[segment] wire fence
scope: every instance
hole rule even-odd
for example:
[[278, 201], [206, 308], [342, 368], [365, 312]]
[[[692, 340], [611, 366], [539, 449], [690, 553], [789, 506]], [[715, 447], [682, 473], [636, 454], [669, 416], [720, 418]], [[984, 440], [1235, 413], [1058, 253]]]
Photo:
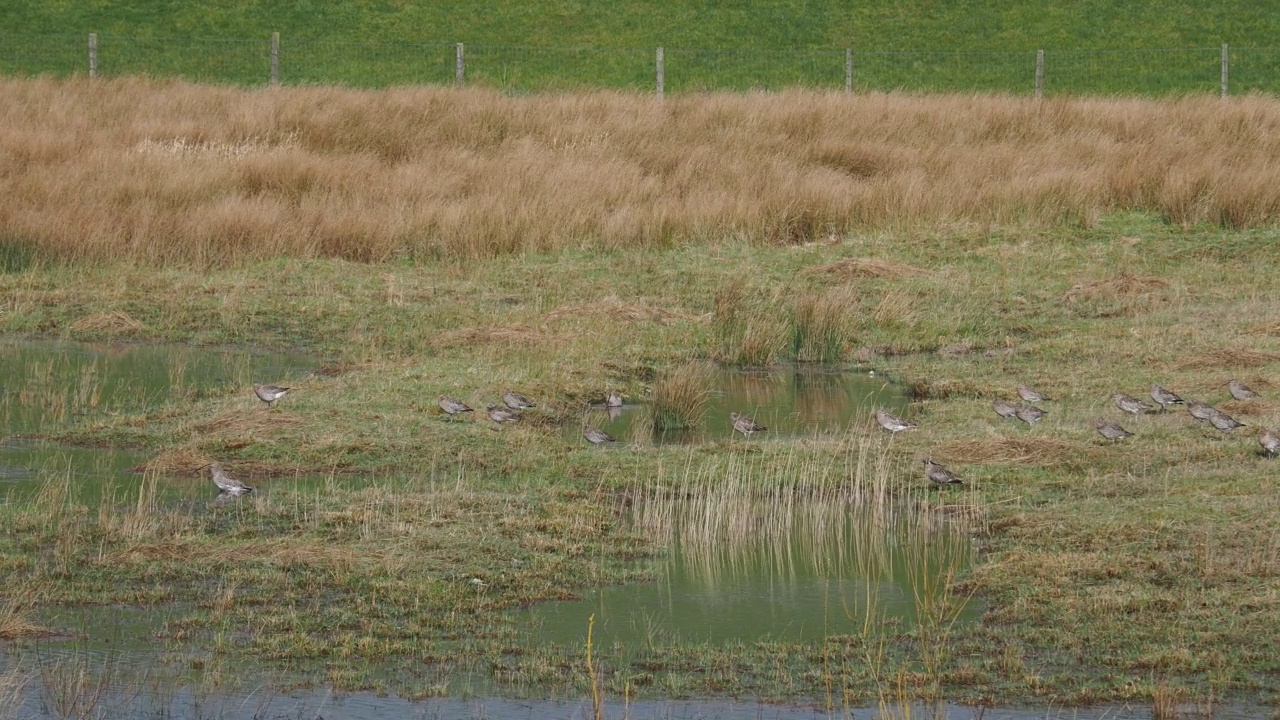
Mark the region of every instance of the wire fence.
[[858, 91], [946, 91], [1054, 94], [1110, 94], [1143, 95], [1280, 93], [1280, 48], [1207, 47], [1203, 48], [1012, 51], [861, 51], [855, 48], [803, 50], [789, 49], [579, 48], [441, 43], [372, 43], [281, 39], [278, 33], [258, 39], [190, 39], [100, 35], [0, 35], [0, 75], [111, 76], [138, 75], [181, 77], [200, 82], [240, 84], [336, 84], [357, 87], [465, 83], [517, 92], [601, 88], [664, 92], [776, 90], [789, 87]]

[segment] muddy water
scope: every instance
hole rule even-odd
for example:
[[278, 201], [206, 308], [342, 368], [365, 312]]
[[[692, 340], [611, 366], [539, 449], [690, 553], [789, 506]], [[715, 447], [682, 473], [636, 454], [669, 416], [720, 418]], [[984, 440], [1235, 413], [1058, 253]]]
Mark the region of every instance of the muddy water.
[[[585, 420], [624, 442], [667, 444], [699, 443], [743, 436], [734, 433], [730, 419], [731, 412], [743, 413], [769, 429], [750, 437], [751, 442], [784, 440], [845, 431], [851, 426], [865, 424], [876, 407], [899, 412], [908, 402], [900, 388], [873, 374], [849, 371], [823, 366], [790, 365], [760, 370], [718, 368], [713, 375], [706, 413], [698, 427], [686, 430], [659, 432], [652, 429], [648, 411], [642, 398], [629, 398], [622, 408], [593, 407]], [[566, 436], [576, 442], [582, 442], [577, 425], [566, 429]]]

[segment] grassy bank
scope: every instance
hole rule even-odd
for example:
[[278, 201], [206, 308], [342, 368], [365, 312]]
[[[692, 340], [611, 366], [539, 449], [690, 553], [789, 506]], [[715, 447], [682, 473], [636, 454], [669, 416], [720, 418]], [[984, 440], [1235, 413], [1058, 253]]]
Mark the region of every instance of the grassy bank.
[[[88, 83], [11, 84], [4, 184], [16, 201], [0, 208], [10, 258], [0, 279], [0, 332], [85, 338], [307, 347], [327, 364], [269, 413], [242, 387], [204, 394], [149, 411], [108, 414], [57, 432], [72, 442], [140, 445], [154, 451], [148, 482], [209, 486], [194, 468], [217, 458], [264, 489], [233, 507], [166, 508], [141, 495], [93, 507], [78, 505], [55, 474], [37, 494], [1, 506], [0, 564], [8, 573], [0, 628], [17, 637], [40, 632], [40, 607], [119, 602], [166, 614], [165, 639], [204, 658], [250, 658], [341, 686], [429, 694], [471, 668], [516, 687], [590, 689], [580, 647], [519, 648], [507, 610], [642, 576], [666, 542], [630, 523], [637, 487], [702, 502], [694, 487], [792, 491], [852, 504], [877, 493], [962, 518], [982, 557], [948, 592], [982, 602], [981, 622], [952, 628], [886, 624], [821, 643], [696, 646], [675, 642], [597, 655], [604, 692], [877, 700], [897, 692], [985, 701], [1052, 702], [1277, 700], [1280, 538], [1271, 460], [1258, 455], [1257, 433], [1280, 424], [1277, 260], [1270, 100], [1028, 103], [996, 98], [713, 97], [661, 106], [628, 96], [505, 98], [479, 93], [441, 93], [440, 118], [480, 112], [502, 138], [439, 131], [372, 136], [352, 118], [431, 103], [432, 92], [285, 91], [314, 104], [310, 116], [258, 124], [277, 95], [136, 82], [115, 84], [117, 98], [161, 97], [143, 120], [120, 107], [102, 117], [135, 118], [81, 137], [37, 106], [91, 91]], [[871, 423], [793, 443], [754, 438], [674, 450], [631, 438], [610, 451], [564, 438], [610, 387], [644, 402], [664, 383], [674, 423], [699, 416], [695, 379], [710, 361], [749, 363], [799, 359], [851, 362], [908, 383], [917, 430], [886, 441]], [[1223, 434], [1179, 412], [1123, 418], [1108, 398], [1120, 391], [1142, 396], [1153, 382], [1226, 409], [1249, 426]], [[541, 401], [524, 423], [497, 431], [476, 420], [447, 422], [433, 406], [440, 393], [480, 407], [511, 386]], [[995, 416], [990, 405], [1023, 381], [1048, 394], [1048, 416], [1033, 428]], [[969, 481], [964, 491], [922, 504], [921, 457], [942, 461]], [[193, 118], [233, 107], [238, 121], [180, 128], [162, 107], [185, 97]], [[454, 229], [397, 233], [398, 224], [448, 206]], [[1095, 416], [1121, 421], [1136, 437], [1110, 444], [1094, 432]], [[864, 174], [829, 169], [840, 152], [880, 157]], [[1234, 376], [1263, 392], [1255, 401], [1230, 401], [1223, 384]], [[536, 115], [576, 122], [570, 143]], [[301, 207], [318, 223], [299, 232]]]
[[491, 3], [481, 12], [445, 4], [277, 3], [243, 3], [231, 8], [212, 1], [124, 8], [111, 5], [54, 5], [24, 0], [8, 3], [0, 71], [7, 74], [85, 74], [87, 32], [99, 33], [99, 72], [108, 75], [180, 76], [207, 82], [265, 84], [268, 76], [270, 34], [281, 32], [280, 76], [285, 84], [345, 84], [360, 87], [453, 83], [455, 42], [467, 44], [467, 82], [522, 91], [604, 87], [651, 91], [654, 86], [654, 48], [665, 47], [667, 91], [777, 89], [790, 86], [843, 88], [845, 47], [858, 52], [854, 75], [858, 89], [1031, 93], [1036, 50], [1046, 49], [1047, 92], [1168, 94], [1217, 92], [1219, 47], [1231, 43], [1233, 93], [1275, 90], [1277, 19], [1268, 7], [1236, 0], [1209, 6], [1185, 2], [1123, 3], [1101, 0], [1051, 7], [1000, 0], [939, 4], [924, 1], [849, 3], [832, 2], [654, 3]]

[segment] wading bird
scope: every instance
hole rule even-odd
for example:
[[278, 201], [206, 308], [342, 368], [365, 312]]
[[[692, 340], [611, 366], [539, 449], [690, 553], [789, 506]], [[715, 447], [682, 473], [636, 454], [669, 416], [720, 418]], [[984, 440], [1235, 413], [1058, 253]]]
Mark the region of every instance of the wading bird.
[[1004, 418], [1015, 418], [1017, 411], [1017, 406], [1005, 400], [995, 400], [993, 403], [993, 408], [997, 415]]
[[758, 424], [751, 418], [736, 412], [731, 412], [730, 417], [733, 429], [747, 437], [756, 432], [761, 432], [767, 430], [766, 427]]
[[1233, 398], [1237, 400], [1246, 400], [1255, 398], [1259, 395], [1248, 386], [1236, 379], [1232, 379], [1227, 383], [1229, 391]]
[[460, 401], [445, 395], [440, 395], [437, 399], [438, 406], [450, 416], [463, 413], [472, 412], [473, 409]]
[[934, 462], [929, 459], [923, 460], [925, 468], [925, 476], [932, 483], [938, 485], [963, 484], [963, 480], [956, 474], [942, 465]]
[[215, 461], [205, 465], [200, 469], [209, 468], [213, 482], [220, 492], [234, 496], [240, 496], [253, 492], [254, 488], [246, 485], [242, 482], [226, 473], [220, 463]]
[[891, 433], [895, 434], [902, 431], [916, 429], [917, 425], [904, 421], [885, 411], [878, 409], [875, 413], [875, 418], [877, 422], [882, 428]]
[[1021, 399], [1028, 403], [1035, 403], [1039, 402], [1050, 401], [1050, 399], [1025, 384], [1021, 384], [1017, 386], [1016, 390]]
[[606, 432], [595, 427], [584, 424], [582, 431], [584, 438], [594, 445], [598, 445], [608, 442], [614, 442], [615, 438]]
[[520, 393], [508, 388], [504, 390], [502, 396], [504, 404], [509, 408], [516, 410], [522, 410], [536, 407], [535, 403], [527, 397]]
[[615, 390], [611, 389], [607, 395], [605, 403], [606, 407], [617, 408], [622, 407], [624, 403], [623, 400], [623, 396]]
[[518, 421], [520, 417], [518, 412], [498, 405], [487, 405], [487, 415], [494, 422], [499, 424]]
[[1259, 437], [1259, 442], [1265, 454], [1269, 456], [1274, 456], [1280, 449], [1280, 436], [1278, 436], [1272, 431], [1268, 429]]
[[1181, 397], [1157, 384], [1153, 384], [1150, 393], [1151, 398], [1160, 405], [1162, 411], [1167, 410], [1167, 406], [1175, 404], [1184, 404], [1184, 400]]
[[1123, 411], [1135, 415], [1153, 412], [1154, 408], [1124, 393], [1116, 393], [1112, 398], [1116, 406]]
[[1231, 416], [1221, 411], [1217, 411], [1208, 419], [1213, 427], [1221, 431], [1226, 432], [1236, 428], [1245, 426], [1245, 424], [1238, 421]]
[[1124, 440], [1134, 435], [1116, 423], [1107, 420], [1103, 418], [1097, 418], [1094, 423], [1098, 433], [1108, 440], [1115, 441]]
[[267, 404], [268, 408], [273, 408], [275, 403], [291, 390], [291, 388], [272, 385], [261, 385], [255, 384], [253, 387], [255, 394], [260, 400]]
[[1034, 425], [1048, 413], [1043, 409], [1033, 405], [1021, 405], [1017, 409], [1014, 416], [1030, 425]]

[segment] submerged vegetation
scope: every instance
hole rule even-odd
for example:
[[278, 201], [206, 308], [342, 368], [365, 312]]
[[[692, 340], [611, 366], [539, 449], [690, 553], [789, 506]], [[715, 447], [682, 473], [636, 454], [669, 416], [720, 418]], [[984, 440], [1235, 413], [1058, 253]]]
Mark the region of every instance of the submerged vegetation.
[[[91, 372], [58, 389], [38, 370], [0, 398], [6, 413], [49, 407], [41, 434], [80, 444], [144, 447], [151, 456], [135, 486], [86, 498], [55, 468], [0, 503], [1, 631], [21, 645], [59, 625], [56, 607], [139, 607], [159, 617], [158, 637], [216, 677], [232, 657], [331, 686], [433, 696], [475, 672], [506, 688], [830, 700], [830, 707], [917, 697], [1063, 703], [1121, 700], [1160, 705], [1278, 699], [1280, 532], [1271, 461], [1258, 450], [1256, 435], [1280, 424], [1280, 353], [1275, 126], [1280, 108], [1272, 99], [1024, 101], [997, 97], [767, 95], [686, 97], [667, 102], [614, 94], [512, 98], [466, 90], [239, 90], [140, 80], [103, 83], [5, 80], [0, 181], [13, 199], [0, 213], [12, 260], [0, 276], [0, 330], [10, 334], [306, 348], [324, 360], [305, 377], [244, 377], [210, 391], [183, 385], [152, 403], [116, 404]], [[962, 571], [948, 557], [920, 555], [904, 572], [916, 583], [920, 621], [897, 623], [864, 604], [850, 631], [818, 641], [596, 647], [585, 673], [583, 646], [526, 647], [511, 613], [532, 603], [574, 597], [587, 586], [649, 580], [681, 513], [702, 512], [707, 538], [771, 537], [758, 507], [816, 501], [834, 508], [891, 507], [922, 533], [949, 526], [972, 538], [978, 557]], [[605, 449], [565, 435], [612, 388], [678, 424], [696, 423], [707, 361], [746, 365], [823, 360], [905, 380], [914, 400], [903, 416], [919, 429], [889, 438], [866, 417], [840, 430], [781, 442], [768, 433], [674, 449], [631, 438]], [[1228, 435], [1174, 410], [1122, 419], [1134, 436], [1115, 444], [1096, 435], [1094, 417], [1121, 418], [1109, 399], [1119, 391], [1141, 396], [1155, 383], [1246, 422]], [[537, 401], [515, 424], [443, 418], [432, 399], [444, 394], [481, 409], [512, 386]], [[1012, 400], [1020, 382], [1045, 392], [1047, 415], [1033, 427], [995, 415], [992, 400]], [[215, 459], [259, 490], [237, 502], [212, 505], [213, 485], [193, 471]], [[929, 488], [919, 465], [929, 456], [965, 477], [964, 487]], [[281, 382], [294, 389], [273, 411], [254, 397], [251, 382]], [[1252, 386], [1258, 398], [1231, 399], [1229, 379]], [[954, 621], [966, 601], [983, 609], [977, 622]]]

